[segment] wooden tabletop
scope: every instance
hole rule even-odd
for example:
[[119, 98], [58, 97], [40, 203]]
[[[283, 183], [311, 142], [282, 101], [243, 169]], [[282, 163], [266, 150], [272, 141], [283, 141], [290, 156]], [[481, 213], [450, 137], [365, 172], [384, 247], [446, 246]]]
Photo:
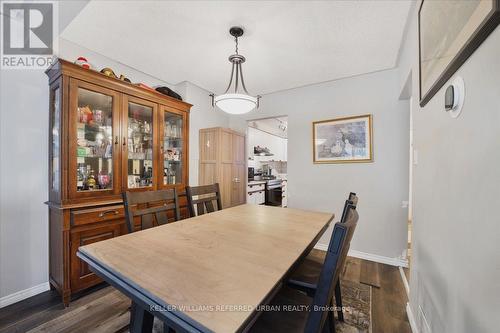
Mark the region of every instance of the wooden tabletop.
[[284, 208], [247, 204], [157, 227], [88, 245], [79, 248], [81, 256], [101, 265], [146, 294], [153, 295], [167, 305], [174, 306], [190, 319], [215, 332], [235, 332], [248, 322], [253, 312], [279, 284], [288, 271], [305, 253], [324, 231], [333, 218], [331, 214]]

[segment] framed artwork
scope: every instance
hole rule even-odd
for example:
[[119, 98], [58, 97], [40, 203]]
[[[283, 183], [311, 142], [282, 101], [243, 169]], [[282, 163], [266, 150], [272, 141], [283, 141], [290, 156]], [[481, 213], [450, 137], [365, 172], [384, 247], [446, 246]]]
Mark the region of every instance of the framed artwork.
[[313, 122], [313, 159], [314, 163], [340, 163], [373, 162], [372, 128], [372, 114], [326, 120]]
[[423, 0], [418, 12], [419, 40], [420, 102], [420, 106], [425, 106], [428, 102], [482, 43], [500, 22], [500, 0], [439, 1]]

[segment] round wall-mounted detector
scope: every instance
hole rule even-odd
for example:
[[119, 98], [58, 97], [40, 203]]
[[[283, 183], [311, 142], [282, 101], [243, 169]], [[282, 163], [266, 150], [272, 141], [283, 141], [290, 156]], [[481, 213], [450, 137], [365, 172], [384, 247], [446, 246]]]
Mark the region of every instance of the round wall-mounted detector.
[[447, 88], [445, 94], [445, 111], [449, 112], [450, 116], [453, 118], [457, 118], [460, 114], [462, 110], [464, 102], [465, 94], [465, 87], [464, 80], [460, 77], [456, 77], [452, 82]]

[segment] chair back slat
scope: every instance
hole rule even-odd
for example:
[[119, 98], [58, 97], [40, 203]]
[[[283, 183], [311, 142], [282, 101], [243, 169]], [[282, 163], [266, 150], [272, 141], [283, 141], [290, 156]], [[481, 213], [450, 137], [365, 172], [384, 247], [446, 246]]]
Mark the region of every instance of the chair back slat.
[[[211, 213], [217, 210], [221, 210], [222, 208], [221, 197], [220, 192], [219, 185], [220, 184], [216, 183], [211, 185], [206, 185], [194, 187], [188, 186], [186, 188], [186, 193], [190, 215], [193, 217], [197, 215], [202, 215], [206, 213]], [[215, 201], [217, 208], [213, 205]], [[196, 211], [194, 210], [196, 205]], [[193, 198], [196, 196], [198, 198]]]
[[336, 282], [341, 272], [346, 259], [352, 237], [358, 221], [358, 214], [350, 204], [347, 210], [347, 220], [344, 222], [337, 222], [334, 227], [328, 250], [326, 254], [325, 261], [320, 274], [310, 313], [307, 319], [306, 326], [304, 332], [309, 333], [317, 333], [321, 332], [325, 323], [328, 313], [328, 307], [333, 296], [334, 288]]
[[346, 221], [347, 217], [347, 213], [348, 205], [351, 205], [355, 210], [358, 202], [358, 198], [355, 192], [350, 192], [348, 199], [345, 202], [345, 203], [341, 217], [340, 223]]
[[141, 220], [141, 230], [147, 229], [153, 227], [153, 218], [152, 214], [144, 214], [140, 216]]
[[[127, 226], [129, 233], [135, 231], [135, 217], [138, 217], [140, 221], [140, 230], [142, 230], [171, 222], [172, 219], [176, 221], [180, 220], [180, 213], [179, 202], [176, 189], [141, 192], [125, 192], [122, 194], [125, 208]], [[169, 212], [173, 212], [173, 218], [169, 219]]]
[[[201, 201], [196, 204], [197, 205], [197, 209], [196, 211], [198, 216], [203, 215], [205, 212], [204, 203], [205, 202]], [[192, 216], [196, 216], [195, 215], [193, 210]]]
[[217, 197], [216, 196], [213, 196], [209, 197], [205, 197], [198, 199], [193, 199], [192, 203], [194, 204], [203, 203], [201, 202], [216, 201], [217, 199]]

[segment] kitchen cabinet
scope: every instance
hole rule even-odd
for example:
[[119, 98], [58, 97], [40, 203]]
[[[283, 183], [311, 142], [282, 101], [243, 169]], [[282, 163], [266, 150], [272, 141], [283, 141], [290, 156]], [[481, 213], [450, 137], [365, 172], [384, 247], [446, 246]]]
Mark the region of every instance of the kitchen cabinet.
[[287, 180], [282, 180], [282, 207], [287, 207], [288, 193], [288, 189]]
[[265, 202], [265, 181], [250, 181], [247, 186], [247, 203], [254, 204], [264, 204]]
[[221, 194], [222, 208], [226, 208], [246, 203], [246, 185], [247, 173], [245, 155], [246, 140], [244, 134], [225, 128], [216, 127], [214, 128], [201, 129], [199, 133], [199, 147], [200, 152], [199, 169], [199, 184], [204, 185], [208, 184], [219, 183]]
[[265, 203], [265, 191], [258, 191], [254, 192], [249, 192], [247, 195], [247, 203], [252, 204], [260, 205]]
[[[49, 278], [51, 285], [61, 293], [65, 306], [69, 303], [72, 294], [101, 282], [75, 254], [79, 246], [118, 236], [126, 232], [121, 193], [125, 191], [144, 191], [171, 188], [176, 188], [182, 193], [189, 180], [188, 170], [188, 150], [189, 112], [191, 105], [145, 88], [86, 69], [58, 58], [46, 72], [49, 79], [49, 163], [48, 171], [49, 193]], [[185, 195], [181, 199], [181, 212], [184, 217], [188, 217]]]

